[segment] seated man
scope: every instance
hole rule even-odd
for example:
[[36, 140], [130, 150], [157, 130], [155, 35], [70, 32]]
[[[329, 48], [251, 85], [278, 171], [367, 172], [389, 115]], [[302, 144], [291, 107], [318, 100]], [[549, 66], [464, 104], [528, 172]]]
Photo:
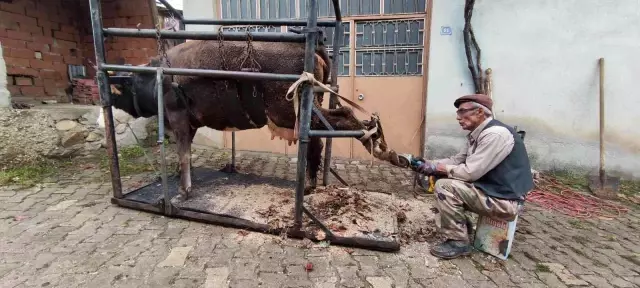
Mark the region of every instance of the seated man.
[[524, 197], [534, 186], [528, 156], [522, 139], [512, 128], [492, 118], [492, 100], [486, 95], [475, 94], [461, 97], [454, 102], [457, 112], [457, 120], [462, 129], [470, 131], [464, 149], [458, 154], [446, 159], [426, 161], [414, 170], [428, 176], [445, 177], [435, 182], [436, 204], [440, 218], [438, 229], [446, 237], [446, 241], [432, 248], [430, 253], [439, 258], [450, 259], [470, 254], [471, 250], [467, 228], [467, 221], [463, 211], [467, 210], [485, 216], [506, 221], [514, 220], [520, 203], [524, 201]]

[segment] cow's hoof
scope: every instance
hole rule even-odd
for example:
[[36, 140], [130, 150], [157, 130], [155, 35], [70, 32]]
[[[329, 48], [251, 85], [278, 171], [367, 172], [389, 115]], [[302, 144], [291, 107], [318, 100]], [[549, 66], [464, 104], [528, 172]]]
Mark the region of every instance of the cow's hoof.
[[304, 191], [304, 195], [308, 195], [315, 191], [316, 187], [314, 186], [307, 186], [309, 187], [305, 187]]
[[189, 194], [191, 193], [191, 187], [184, 188], [180, 187], [179, 190], [180, 195], [185, 199], [185, 200], [189, 198]]
[[231, 174], [238, 173], [238, 172], [235, 165], [229, 164], [228, 163], [225, 167], [220, 170], [222, 172]]

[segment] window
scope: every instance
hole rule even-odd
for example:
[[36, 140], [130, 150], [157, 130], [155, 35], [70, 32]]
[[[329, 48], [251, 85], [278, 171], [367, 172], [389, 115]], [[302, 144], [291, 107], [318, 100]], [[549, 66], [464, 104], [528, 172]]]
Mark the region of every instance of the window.
[[[220, 0], [222, 12], [221, 14], [223, 19], [306, 19], [308, 15], [307, 6], [309, 1], [303, 0]], [[414, 13], [424, 13], [426, 10], [426, 0], [340, 0], [341, 13], [343, 17], [361, 15], [399, 14]], [[318, 17], [324, 18], [331, 17], [335, 17], [334, 9], [332, 0], [317, 0], [318, 8]]]
[[356, 75], [361, 76], [397, 76], [418, 75], [422, 75], [422, 66], [424, 26], [424, 21], [421, 19], [413, 20], [398, 20], [368, 21], [356, 22], [356, 60], [355, 64], [356, 68]]
[[[349, 54], [350, 42], [350, 23], [342, 23], [342, 29], [343, 33], [340, 41], [340, 50], [337, 57], [339, 57], [338, 70], [338, 76], [349, 76], [350, 52]], [[328, 53], [333, 57], [333, 43], [334, 37], [335, 27], [320, 27], [324, 34], [325, 38], [325, 45]], [[286, 32], [289, 28], [302, 29], [306, 27], [292, 26], [286, 28]]]

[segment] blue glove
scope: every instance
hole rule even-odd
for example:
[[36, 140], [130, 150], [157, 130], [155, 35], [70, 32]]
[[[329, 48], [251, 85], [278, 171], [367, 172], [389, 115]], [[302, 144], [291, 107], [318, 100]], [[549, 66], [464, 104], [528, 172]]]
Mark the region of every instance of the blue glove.
[[430, 161], [426, 161], [417, 168], [417, 172], [429, 176], [436, 173], [437, 168], [436, 164]]

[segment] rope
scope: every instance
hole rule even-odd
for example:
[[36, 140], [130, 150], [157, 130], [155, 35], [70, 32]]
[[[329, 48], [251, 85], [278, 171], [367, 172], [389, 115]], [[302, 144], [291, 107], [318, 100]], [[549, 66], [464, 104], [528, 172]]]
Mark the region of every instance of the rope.
[[546, 209], [556, 211], [569, 216], [582, 219], [597, 218], [609, 218], [613, 219], [621, 216], [630, 210], [622, 205], [618, 205], [606, 200], [601, 199], [594, 196], [578, 192], [554, 179], [547, 177], [541, 175], [541, 178], [532, 192], [527, 195], [526, 201], [534, 203]]
[[[298, 120], [299, 98], [299, 86], [305, 82], [309, 82], [313, 85], [316, 85], [322, 88], [326, 92], [332, 93], [349, 104], [362, 113], [367, 114], [371, 117], [379, 120], [378, 115], [371, 113], [356, 103], [340, 95], [324, 84], [315, 79], [314, 75], [308, 72], [303, 72], [298, 80], [293, 83], [288, 90], [285, 97], [286, 101], [292, 101], [294, 106], [295, 118], [296, 119], [294, 127], [294, 138], [298, 139]], [[376, 126], [370, 130], [363, 129], [364, 136], [358, 139], [361, 141], [367, 140], [378, 131], [379, 121], [376, 121]]]

